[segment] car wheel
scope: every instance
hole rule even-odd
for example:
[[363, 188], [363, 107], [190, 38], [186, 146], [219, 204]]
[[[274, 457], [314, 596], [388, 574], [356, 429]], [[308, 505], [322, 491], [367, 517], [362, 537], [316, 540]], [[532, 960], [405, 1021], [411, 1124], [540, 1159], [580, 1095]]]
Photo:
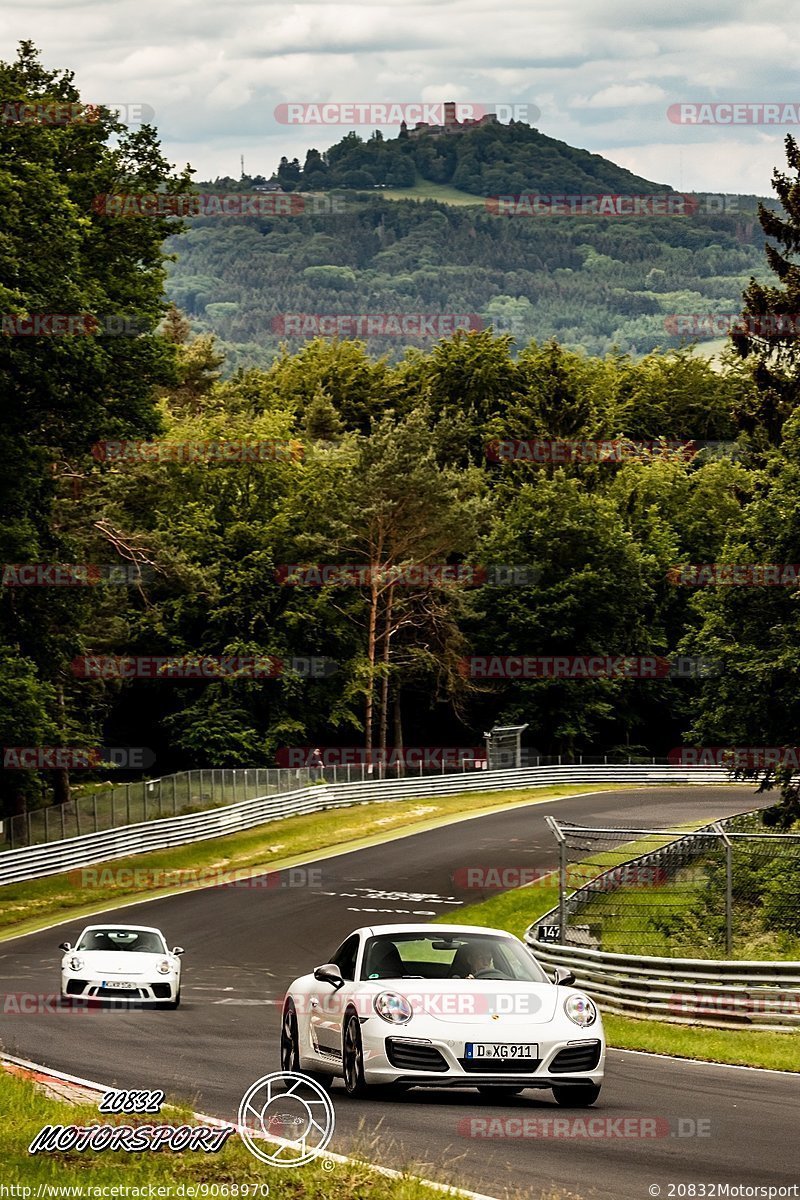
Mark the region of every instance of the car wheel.
[[363, 1048], [359, 1020], [355, 1013], [351, 1013], [345, 1023], [343, 1034], [343, 1066], [344, 1084], [347, 1095], [353, 1098], [359, 1098], [366, 1095], [367, 1089], [364, 1073]]
[[181, 998], [181, 994], [179, 989], [176, 995], [174, 1000], [169, 1002], [166, 1007], [174, 1010], [180, 1008]]
[[590, 1084], [572, 1086], [554, 1086], [552, 1090], [554, 1098], [559, 1105], [567, 1107], [586, 1107], [592, 1105], [597, 1099], [600, 1093], [600, 1085]]
[[500, 1087], [479, 1086], [477, 1090], [483, 1098], [489, 1101], [499, 1101], [507, 1099], [520, 1093], [525, 1089], [520, 1086], [498, 1086]]
[[297, 1020], [294, 1005], [290, 1001], [285, 1007], [283, 1015], [280, 1047], [281, 1069], [286, 1072], [299, 1072], [300, 1068], [299, 1051], [299, 1042]]

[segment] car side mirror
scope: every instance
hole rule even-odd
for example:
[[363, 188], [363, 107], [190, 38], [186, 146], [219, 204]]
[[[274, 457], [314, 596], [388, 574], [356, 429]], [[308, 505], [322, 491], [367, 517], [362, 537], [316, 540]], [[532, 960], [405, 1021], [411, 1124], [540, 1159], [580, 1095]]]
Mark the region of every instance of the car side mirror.
[[568, 968], [560, 966], [556, 966], [554, 973], [554, 981], [556, 985], [570, 986], [576, 983], [576, 979], [574, 972]]
[[68, 951], [72, 949], [72, 945], [68, 940], [59, 944], [59, 948], [64, 951]]
[[171, 953], [177, 956], [181, 955], [185, 952], [183, 947], [176, 946], [172, 949]]
[[336, 990], [344, 986], [344, 980], [342, 976], [340, 968], [336, 964], [328, 963], [315, 968], [313, 974], [316, 981], [329, 983]]

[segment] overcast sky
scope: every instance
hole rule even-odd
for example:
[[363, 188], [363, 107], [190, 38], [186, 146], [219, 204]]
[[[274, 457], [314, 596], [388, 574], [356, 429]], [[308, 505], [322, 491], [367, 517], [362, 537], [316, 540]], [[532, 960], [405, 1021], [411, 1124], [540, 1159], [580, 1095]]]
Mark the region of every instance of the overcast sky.
[[653, 7], [634, 0], [508, 0], [497, 7], [471, 0], [269, 4], [246, 0], [27, 0], [0, 10], [2, 58], [12, 58], [17, 41], [30, 38], [40, 47], [46, 66], [71, 68], [86, 101], [148, 104], [154, 111], [166, 155], [180, 167], [188, 160], [202, 178], [238, 174], [241, 153], [248, 173], [269, 175], [282, 155], [302, 157], [309, 146], [325, 149], [349, 128], [290, 127], [275, 120], [276, 105], [288, 102], [460, 101], [535, 105], [541, 113], [537, 127], [546, 134], [606, 156], [648, 178], [685, 190], [768, 194], [773, 167], [784, 165], [782, 138], [797, 125], [685, 126], [667, 119], [669, 105], [696, 101], [800, 104], [796, 65], [800, 57], [799, 9], [783, 0], [714, 0], [671, 0]]

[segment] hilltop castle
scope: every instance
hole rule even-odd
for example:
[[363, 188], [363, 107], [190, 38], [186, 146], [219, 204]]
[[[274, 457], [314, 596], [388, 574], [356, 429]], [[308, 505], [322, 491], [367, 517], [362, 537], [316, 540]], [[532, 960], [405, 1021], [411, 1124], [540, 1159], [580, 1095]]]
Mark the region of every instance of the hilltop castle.
[[416, 138], [423, 135], [440, 136], [448, 136], [460, 134], [485, 125], [498, 123], [496, 113], [486, 113], [478, 119], [468, 119], [462, 122], [458, 121], [456, 117], [456, 102], [444, 102], [444, 123], [439, 125], [431, 124], [424, 122], [417, 122], [412, 130], [408, 130], [406, 122], [402, 122], [400, 129], [400, 137]]

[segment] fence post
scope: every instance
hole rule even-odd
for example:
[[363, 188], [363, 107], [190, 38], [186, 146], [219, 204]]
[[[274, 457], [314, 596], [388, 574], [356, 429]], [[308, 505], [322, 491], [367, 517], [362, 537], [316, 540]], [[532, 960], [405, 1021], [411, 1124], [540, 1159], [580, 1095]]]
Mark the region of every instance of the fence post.
[[172, 774], [172, 793], [173, 815], [177, 815], [177, 774]]
[[66, 838], [65, 811], [65, 805], [62, 803], [60, 806], [61, 818], [62, 840]]
[[110, 828], [116, 828], [115, 800], [116, 794], [116, 788], [112, 786], [111, 793], [111, 811]]
[[[99, 831], [98, 826], [97, 793], [93, 792], [93, 806], [94, 828], [96, 834]], [[78, 806], [76, 801], [76, 820], [77, 816]]]
[[718, 821], [714, 823], [712, 827], [722, 839], [725, 847], [726, 861], [726, 898], [725, 905], [726, 927], [726, 954], [729, 959], [732, 953], [733, 945], [733, 915], [732, 842], [728, 836], [722, 823]]
[[131, 822], [130, 809], [130, 790], [131, 784], [126, 782], [125, 786], [126, 792], [126, 822], [129, 826]]
[[566, 941], [566, 900], [567, 878], [567, 850], [566, 839], [556, 819], [548, 815], [544, 819], [558, 841], [559, 851], [559, 943], [563, 945]]
[[32, 834], [31, 813], [28, 809], [26, 813], [27, 821], [27, 845], [33, 845]]

